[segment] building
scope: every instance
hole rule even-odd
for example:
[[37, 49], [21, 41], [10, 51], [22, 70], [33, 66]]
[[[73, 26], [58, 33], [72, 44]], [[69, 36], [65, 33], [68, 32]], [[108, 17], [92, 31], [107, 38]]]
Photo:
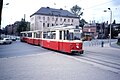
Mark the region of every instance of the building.
[[5, 29], [5, 34], [10, 35], [14, 34], [13, 33], [13, 24], [10, 24], [6, 26]]
[[48, 7], [41, 7], [39, 10], [30, 16], [30, 22], [31, 22], [30, 26], [30, 30], [44, 30], [42, 29], [46, 30], [48, 26], [49, 27], [59, 25], [66, 25], [66, 24], [78, 26], [79, 24], [79, 17], [78, 17], [75, 15], [66, 10], [60, 9], [56, 9]]
[[96, 37], [97, 35], [96, 28], [96, 24], [86, 24], [85, 26], [84, 24], [83, 31], [83, 36], [85, 39], [86, 40], [90, 40]]
[[[18, 32], [18, 28], [21, 24], [21, 21], [17, 21], [13, 24], [11, 24], [6, 26], [4, 31], [6, 35], [13, 35], [17, 36], [21, 34]], [[26, 31], [29, 31], [30, 29], [29, 30], [30, 26], [30, 22], [25, 22], [27, 26], [26, 27]]]

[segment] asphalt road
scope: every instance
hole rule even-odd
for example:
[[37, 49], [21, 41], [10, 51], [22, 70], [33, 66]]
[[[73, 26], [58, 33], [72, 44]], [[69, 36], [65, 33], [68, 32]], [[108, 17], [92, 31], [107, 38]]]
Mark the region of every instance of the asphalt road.
[[[38, 46], [31, 45], [26, 43], [22, 43], [18, 41], [16, 41], [9, 45], [0, 45], [0, 80], [120, 80], [120, 53], [119, 55], [120, 50], [115, 48], [112, 48], [106, 45], [105, 46], [104, 48], [96, 45], [92, 45], [85, 47], [84, 46], [85, 53], [82, 55], [81, 56], [77, 55], [69, 55], [60, 53], [42, 48]], [[103, 51], [105, 52], [100, 52]], [[28, 56], [23, 56], [26, 55]]]
[[32, 45], [18, 41], [13, 41], [13, 43], [12, 44], [0, 45], [0, 58], [7, 57], [21, 56], [26, 55], [34, 54], [38, 54], [46, 52], [49, 52], [49, 50], [42, 48], [39, 46]]
[[[12, 44], [0, 45], [0, 58], [9, 57], [20, 56], [34, 54], [40, 54], [45, 52], [49, 52], [50, 50], [45, 49], [39, 46], [32, 45], [18, 41], [13, 41], [13, 43]], [[109, 40], [95, 40], [91, 41], [85, 41], [83, 44], [84, 47], [91, 46], [93, 46], [91, 47], [98, 45], [96, 46], [101, 46], [101, 41], [104, 41], [105, 43], [105, 44], [109, 42]], [[114, 41], [116, 40], [111, 40]]]

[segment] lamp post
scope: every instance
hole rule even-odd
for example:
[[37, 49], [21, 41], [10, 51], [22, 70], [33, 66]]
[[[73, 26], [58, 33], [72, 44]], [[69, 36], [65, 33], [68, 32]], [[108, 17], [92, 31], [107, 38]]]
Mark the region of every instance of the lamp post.
[[104, 12], [107, 12], [109, 9], [110, 15], [110, 31], [109, 40], [109, 44], [111, 47], [111, 33], [112, 21], [112, 11], [109, 7], [108, 10], [104, 10]]

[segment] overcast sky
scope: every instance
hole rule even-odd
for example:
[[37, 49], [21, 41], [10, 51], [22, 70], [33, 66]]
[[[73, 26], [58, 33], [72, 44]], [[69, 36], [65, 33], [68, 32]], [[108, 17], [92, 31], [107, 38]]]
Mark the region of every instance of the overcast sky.
[[[49, 6], [49, 7], [58, 9], [62, 8], [66, 10], [70, 11], [70, 7], [71, 9], [75, 4], [76, 6], [76, 4], [82, 8], [82, 10], [84, 13], [82, 17], [88, 22], [92, 21], [93, 20], [97, 21], [95, 22], [100, 22], [109, 21], [110, 19], [110, 12], [106, 12], [106, 13], [103, 11], [108, 9], [106, 8], [111, 8], [111, 9], [113, 13], [113, 21], [115, 18], [116, 22], [120, 23], [120, 0], [3, 0], [3, 6], [2, 17], [2, 21], [1, 26], [4, 27], [9, 24], [13, 24], [16, 21], [20, 21], [24, 16], [25, 13], [26, 15], [26, 20], [29, 21], [30, 21], [30, 15], [37, 11], [38, 10], [42, 7], [46, 7]], [[6, 3], [9, 3], [9, 5], [6, 5]]]

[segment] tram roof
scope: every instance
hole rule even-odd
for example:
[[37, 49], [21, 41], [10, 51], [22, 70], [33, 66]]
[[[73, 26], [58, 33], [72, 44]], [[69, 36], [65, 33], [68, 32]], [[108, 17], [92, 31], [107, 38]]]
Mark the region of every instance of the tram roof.
[[36, 32], [40, 31], [43, 32], [40, 30], [36, 30], [32, 31], [24, 31], [20, 33], [25, 33]]

